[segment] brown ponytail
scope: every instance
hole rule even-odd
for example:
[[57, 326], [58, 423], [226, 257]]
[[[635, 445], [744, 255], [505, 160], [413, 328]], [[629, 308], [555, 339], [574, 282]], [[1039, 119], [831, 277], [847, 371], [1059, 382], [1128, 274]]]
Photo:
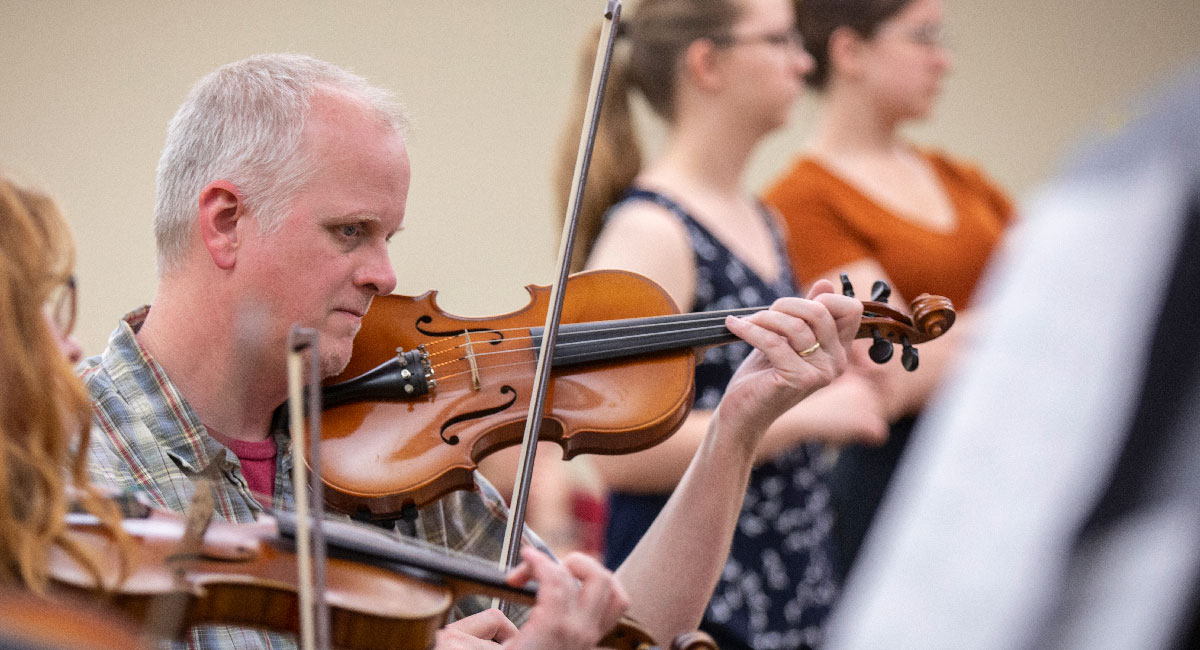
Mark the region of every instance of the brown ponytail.
[[[639, 172], [642, 165], [641, 149], [634, 126], [629, 94], [628, 53], [624, 43], [618, 41], [608, 75], [585, 191], [582, 198], [574, 248], [570, 267], [573, 272], [582, 270], [593, 245], [600, 232], [604, 212], [617, 201]], [[574, 101], [566, 124], [560, 136], [559, 156], [554, 176], [557, 216], [561, 220], [566, 216], [594, 62], [596, 46], [601, 31], [597, 28], [584, 40]]]
[[[614, 52], [601, 112], [586, 188], [582, 199], [571, 270], [581, 270], [600, 231], [604, 212], [622, 196], [642, 169], [642, 154], [634, 123], [629, 92], [635, 87], [660, 117], [669, 121], [674, 117], [675, 83], [678, 65], [686, 48], [698, 38], [726, 38], [741, 13], [736, 0], [642, 0], [623, 23]], [[559, 220], [565, 216], [599, 33], [598, 27], [587, 38], [583, 47], [574, 105], [560, 140], [559, 157], [554, 179]]]

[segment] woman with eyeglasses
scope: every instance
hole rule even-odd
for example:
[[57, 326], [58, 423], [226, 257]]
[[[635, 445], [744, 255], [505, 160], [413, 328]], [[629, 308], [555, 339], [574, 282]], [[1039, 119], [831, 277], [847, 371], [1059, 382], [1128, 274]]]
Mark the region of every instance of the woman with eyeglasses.
[[66, 532], [66, 513], [75, 507], [95, 515], [115, 529], [119, 515], [115, 506], [89, 486], [83, 457], [75, 450], [86, 449], [91, 416], [90, 400], [72, 369], [82, 352], [71, 334], [75, 317], [74, 250], [70, 233], [51, 198], [21, 187], [0, 175], [0, 588], [20, 588], [44, 595], [49, 588], [48, 563], [52, 548], [58, 547], [82, 561], [86, 567], [96, 567], [91, 558], [73, 544]]
[[[886, 444], [879, 447], [849, 446], [841, 450], [831, 479], [838, 516], [839, 568], [848, 571], [908, 438], [915, 418], [952, 360], [971, 323], [970, 295], [991, 253], [1014, 216], [1009, 198], [975, 167], [942, 152], [914, 145], [900, 133], [903, 127], [930, 115], [952, 63], [945, 42], [943, 0], [797, 0], [798, 26], [816, 61], [807, 83], [823, 95], [823, 113], [802, 155], [767, 194], [767, 200], [783, 215], [795, 236], [790, 241], [790, 257], [802, 283], [846, 273], [859, 291], [882, 279], [892, 287], [892, 303], [903, 305], [922, 291], [947, 296], [958, 309], [958, 321], [949, 334], [920, 348], [920, 369], [910, 375], [896, 363], [876, 366], [860, 355], [856, 363], [877, 382], [892, 430]], [[858, 343], [860, 354], [869, 343]]]
[[[797, 33], [791, 0], [643, 0], [623, 21], [615, 51], [575, 244], [575, 268], [627, 269], [660, 283], [684, 312], [767, 305], [777, 298], [797, 294], [776, 215], [742, 185], [747, 162], [764, 137], [785, 124], [813, 63]], [[819, 645], [824, 620], [836, 594], [829, 533], [832, 521], [817, 440], [833, 435], [880, 438], [887, 428], [870, 410], [845, 407], [873, 397], [868, 385], [840, 379], [783, 415], [769, 430], [757, 456], [727, 561], [701, 625], [723, 648], [790, 649]], [[634, 549], [699, 448], [730, 377], [751, 348], [741, 343], [710, 349], [697, 367], [694, 409], [680, 429], [663, 443], [634, 455], [590, 457], [611, 490], [605, 559], [613, 567]], [[635, 90], [665, 123], [667, 137], [660, 154], [643, 167], [629, 100]], [[579, 131], [579, 122], [566, 127], [557, 185], [564, 213]], [[584, 45], [583, 81], [591, 71], [595, 39]], [[583, 83], [574, 115], [582, 117]]]

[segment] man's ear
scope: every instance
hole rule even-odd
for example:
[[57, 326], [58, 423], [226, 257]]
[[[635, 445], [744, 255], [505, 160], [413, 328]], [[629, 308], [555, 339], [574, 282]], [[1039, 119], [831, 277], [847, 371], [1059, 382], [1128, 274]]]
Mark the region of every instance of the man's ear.
[[245, 205], [236, 186], [226, 180], [219, 180], [211, 183], [201, 190], [198, 201], [198, 206], [200, 235], [206, 249], [217, 267], [224, 270], [234, 267], [240, 242], [239, 222], [247, 217]]

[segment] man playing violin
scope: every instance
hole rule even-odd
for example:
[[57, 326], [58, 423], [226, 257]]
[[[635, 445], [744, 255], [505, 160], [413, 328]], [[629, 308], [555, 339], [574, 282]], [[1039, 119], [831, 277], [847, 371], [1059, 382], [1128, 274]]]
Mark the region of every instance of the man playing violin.
[[[334, 376], [348, 364], [356, 332], [374, 296], [390, 293], [397, 284], [386, 247], [404, 219], [410, 172], [404, 137], [405, 121], [389, 94], [334, 66], [300, 55], [264, 55], [226, 65], [199, 81], [172, 121], [159, 167], [155, 226], [160, 282], [152, 305], [129, 313], [114, 332], [104, 353], [85, 362], [82, 375], [98, 408], [89, 456], [93, 481], [112, 489], [142, 491], [157, 507], [184, 510], [199, 478], [213, 478], [216, 517], [246, 523], [267, 507], [293, 509], [292, 451], [272, 412], [286, 399], [285, 339], [294, 323], [320, 332], [323, 373]], [[807, 299], [788, 298], [750, 317], [728, 319], [727, 328], [757, 348], [733, 379], [691, 468], [651, 530], [615, 575], [583, 555], [567, 555], [559, 563], [532, 549], [545, 547], [527, 530], [523, 560], [511, 580], [539, 582], [538, 603], [514, 623], [477, 602], [463, 602], [439, 636], [439, 647], [518, 646], [588, 648], [626, 611], [662, 640], [696, 627], [724, 560], [758, 441], [776, 416], [841, 373], [861, 315], [861, 305], [820, 282]], [[496, 559], [507, 513], [493, 488], [477, 477], [478, 490], [453, 493], [398, 524], [400, 531], [443, 547]], [[193, 630], [191, 642], [200, 647], [277, 647], [291, 640], [246, 630], [216, 627]]]

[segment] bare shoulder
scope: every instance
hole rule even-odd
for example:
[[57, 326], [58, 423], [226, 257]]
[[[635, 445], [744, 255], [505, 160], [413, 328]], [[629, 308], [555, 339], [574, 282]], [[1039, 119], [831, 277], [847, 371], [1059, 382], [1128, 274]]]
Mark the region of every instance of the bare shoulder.
[[640, 200], [638, 201], [628, 201], [615, 210], [607, 217], [602, 236], [609, 235], [620, 238], [653, 236], [660, 237], [673, 237], [686, 244], [687, 232], [682, 222], [665, 207], [652, 201]]
[[675, 258], [675, 262], [684, 263], [690, 261], [691, 247], [686, 228], [667, 208], [649, 201], [634, 201], [622, 206], [608, 217], [598, 239], [589, 263], [589, 267], [618, 268], [627, 268], [626, 263], [637, 263], [647, 251]]
[[636, 272], [653, 280], [665, 288], [677, 304], [690, 304], [695, 280], [695, 260], [686, 227], [664, 207], [648, 201], [629, 202], [609, 216], [586, 264], [589, 268], [620, 269]]

